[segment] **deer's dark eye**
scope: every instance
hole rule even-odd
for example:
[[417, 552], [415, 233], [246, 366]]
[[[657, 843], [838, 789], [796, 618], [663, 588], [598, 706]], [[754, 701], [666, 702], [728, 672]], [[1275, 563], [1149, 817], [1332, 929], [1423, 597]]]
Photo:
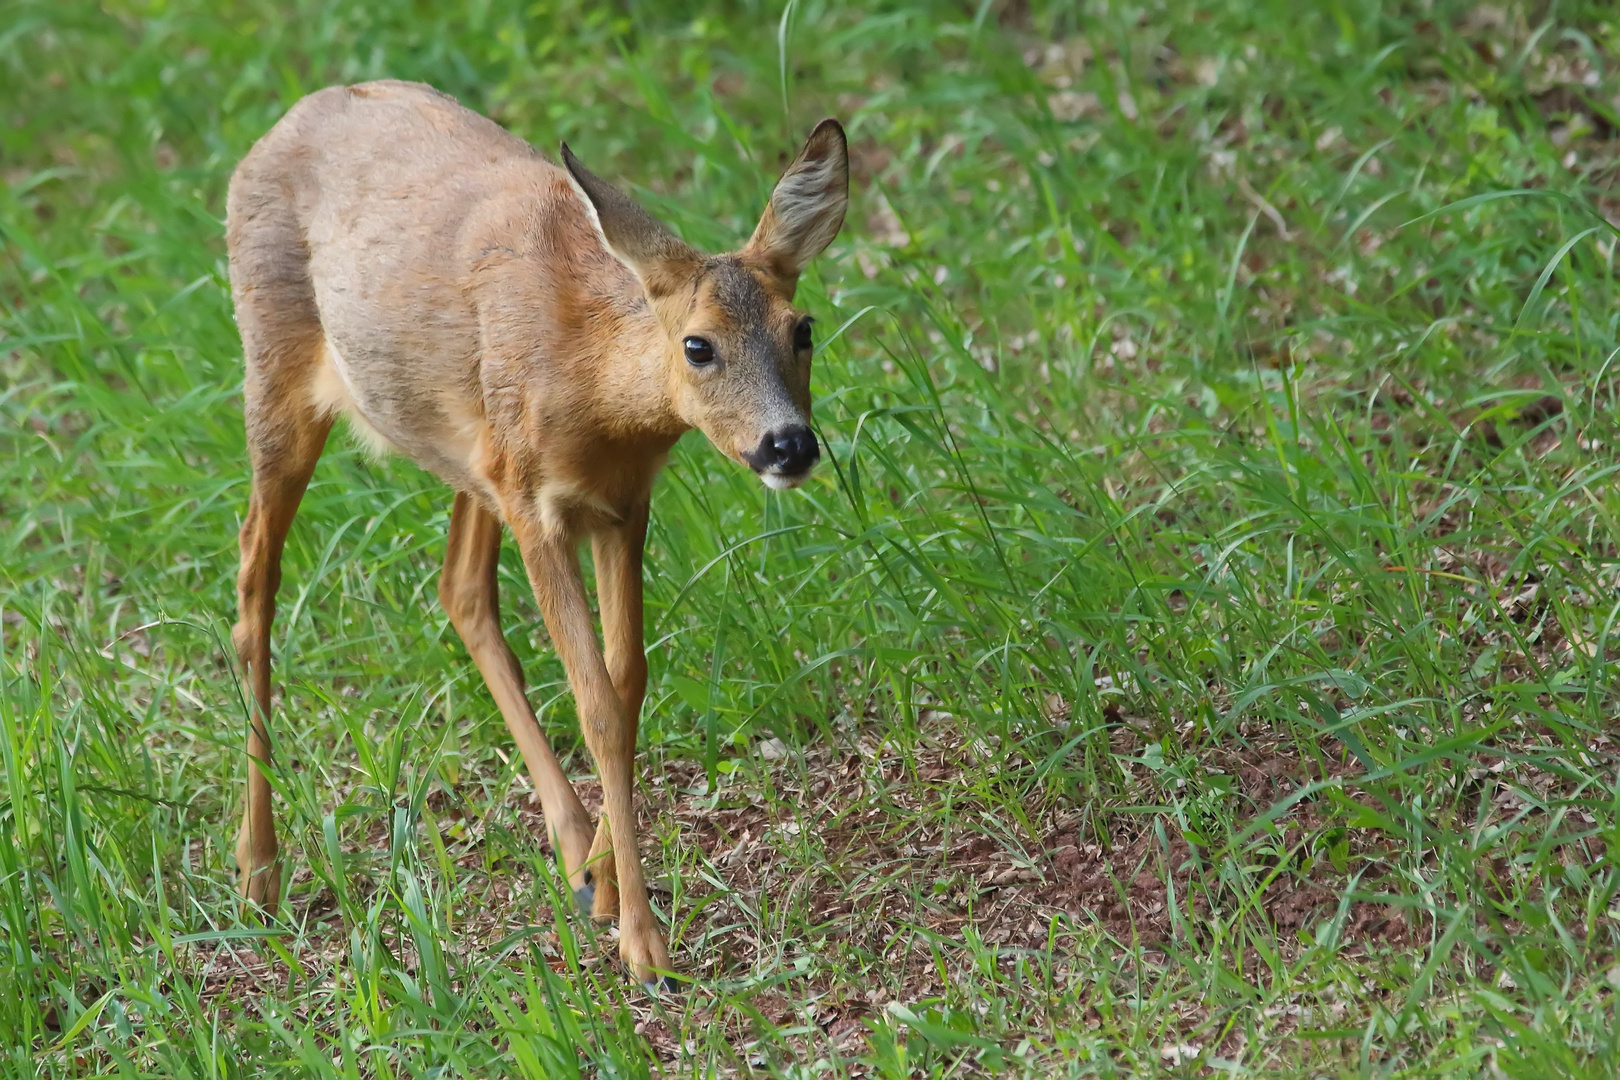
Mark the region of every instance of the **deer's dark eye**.
[[812, 349], [813, 345], [812, 327], [814, 320], [807, 316], [797, 324], [794, 331], [794, 348], [798, 351], [808, 351]]
[[691, 336], [685, 338], [683, 343], [686, 358], [690, 364], [701, 367], [712, 363], [715, 359], [714, 348], [709, 341], [701, 337]]

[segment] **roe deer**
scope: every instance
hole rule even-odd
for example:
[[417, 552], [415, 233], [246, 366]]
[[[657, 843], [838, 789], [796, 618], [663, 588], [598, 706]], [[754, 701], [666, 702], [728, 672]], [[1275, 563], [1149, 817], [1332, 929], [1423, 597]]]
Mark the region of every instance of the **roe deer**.
[[[253, 691], [246, 806], [236, 852], [244, 901], [274, 913], [282, 884], [269, 787], [270, 635], [284, 540], [336, 413], [345, 413], [366, 442], [405, 455], [456, 489], [438, 596], [497, 702], [537, 789], [550, 837], [579, 903], [598, 918], [621, 917], [620, 957], [644, 985], [671, 972], [666, 943], [650, 908], [638, 851], [632, 796], [633, 759], [646, 678], [641, 566], [652, 483], [676, 439], [693, 427], [775, 489], [797, 486], [820, 458], [809, 424], [810, 320], [792, 302], [799, 273], [840, 231], [848, 199], [847, 141], [837, 121], [822, 121], [776, 185], [752, 238], [735, 254], [702, 255], [561, 148], [562, 169], [488, 119], [423, 84], [387, 81], [324, 89], [301, 100], [248, 152], [230, 180], [227, 207], [229, 275], [245, 356], [245, 415], [253, 488], [240, 537], [239, 618], [232, 635]], [[563, 663], [605, 796], [596, 830], [538, 726], [498, 617], [496, 567], [503, 523], [513, 532], [548, 633]], [[587, 535], [592, 543], [605, 649], [598, 644], [576, 550]]]

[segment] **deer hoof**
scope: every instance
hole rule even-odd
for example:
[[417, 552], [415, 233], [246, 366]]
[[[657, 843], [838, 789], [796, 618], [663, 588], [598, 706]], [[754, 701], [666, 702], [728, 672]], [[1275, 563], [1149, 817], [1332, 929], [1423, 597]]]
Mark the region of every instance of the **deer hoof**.
[[673, 976], [665, 975], [648, 980], [643, 981], [641, 985], [649, 996], [657, 997], [678, 992], [679, 988], [679, 983]]
[[243, 872], [237, 889], [241, 898], [244, 917], [249, 916], [256, 908], [263, 911], [265, 916], [274, 918], [279, 906], [281, 879], [281, 867], [279, 862], [272, 862], [258, 869]]

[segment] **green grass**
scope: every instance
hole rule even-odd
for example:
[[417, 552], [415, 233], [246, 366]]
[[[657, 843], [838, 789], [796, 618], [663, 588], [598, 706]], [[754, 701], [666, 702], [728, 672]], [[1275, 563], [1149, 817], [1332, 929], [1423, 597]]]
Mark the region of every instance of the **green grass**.
[[[1608, 4], [1315, 3], [645, 4], [299, 5], [0, 1], [0, 1069], [8, 1076], [1130, 1076], [1609, 1077], [1620, 1071], [1620, 723], [1620, 340], [1615, 299], [1620, 23]], [[647, 861], [691, 991], [653, 1004], [617, 972], [614, 941], [552, 905], [556, 883], [537, 810], [494, 705], [434, 600], [450, 495], [432, 477], [334, 438], [291, 535], [276, 633], [279, 822], [293, 873], [282, 918], [267, 929], [238, 917], [233, 860], [246, 712], [227, 649], [247, 474], [220, 216], [231, 166], [297, 97], [324, 84], [382, 76], [429, 80], [549, 151], [562, 138], [699, 244], [719, 249], [745, 237], [785, 156], [822, 114], [849, 126], [856, 172], [850, 224], [802, 290], [822, 326], [814, 413], [830, 459], [805, 491], [775, 496], [691, 435], [656, 493], [647, 578], [651, 687], [642, 729]], [[576, 777], [591, 769], [512, 545], [502, 566], [505, 619], [545, 725]]]

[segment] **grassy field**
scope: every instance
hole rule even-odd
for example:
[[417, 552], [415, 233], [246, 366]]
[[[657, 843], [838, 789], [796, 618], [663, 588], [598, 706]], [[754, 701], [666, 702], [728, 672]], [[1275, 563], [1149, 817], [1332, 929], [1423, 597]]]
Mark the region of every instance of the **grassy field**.
[[[1620, 491], [1620, 356], [1614, 256], [1620, 209], [1620, 18], [1608, 3], [1142, 2], [531, 4], [320, 3], [0, 2], [0, 1075], [185, 1077], [1116, 1076], [1611, 1077], [1620, 1073]], [[620, 975], [613, 939], [561, 905], [537, 806], [497, 710], [434, 598], [451, 494], [429, 475], [334, 436], [292, 532], [275, 634], [279, 808], [290, 895], [273, 925], [241, 919], [232, 891], [246, 714], [228, 639], [247, 474], [220, 216], [229, 169], [296, 98], [323, 85], [383, 76], [432, 81], [550, 152], [561, 138], [699, 244], [719, 250], [746, 236], [785, 157], [823, 114], [847, 123], [856, 167], [849, 225], [800, 292], [820, 322], [815, 419], [830, 458], [804, 491], [773, 495], [694, 435], [682, 441], [655, 498], [647, 584], [651, 679], [643, 729], [645, 857], [690, 990], [654, 1002]], [[502, 564], [504, 616], [544, 722], [590, 807], [600, 803], [562, 676], [509, 543]]]

